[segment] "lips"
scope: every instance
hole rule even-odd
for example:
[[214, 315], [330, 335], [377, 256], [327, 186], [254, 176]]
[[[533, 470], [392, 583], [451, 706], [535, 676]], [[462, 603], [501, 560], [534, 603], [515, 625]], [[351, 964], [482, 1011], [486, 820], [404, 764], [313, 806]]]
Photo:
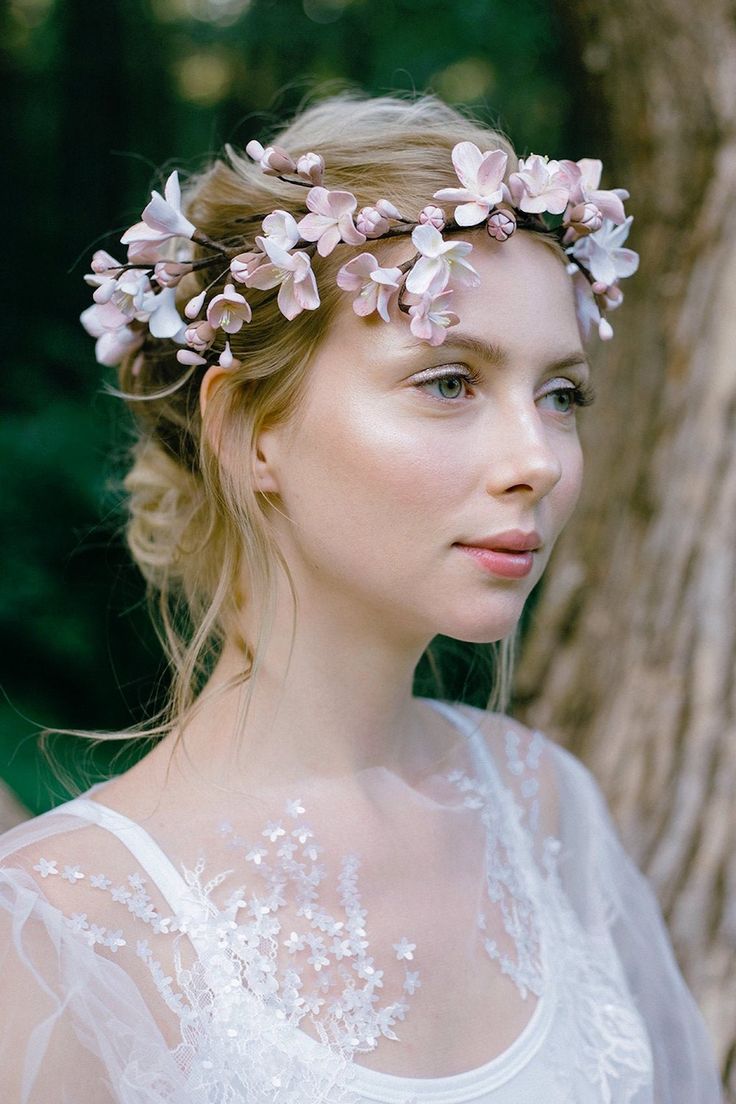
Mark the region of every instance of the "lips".
[[470, 539], [466, 541], [458, 542], [467, 547], [482, 548], [501, 552], [516, 553], [540, 549], [542, 542], [541, 536], [534, 530], [527, 532], [517, 529], [500, 532], [493, 535]]

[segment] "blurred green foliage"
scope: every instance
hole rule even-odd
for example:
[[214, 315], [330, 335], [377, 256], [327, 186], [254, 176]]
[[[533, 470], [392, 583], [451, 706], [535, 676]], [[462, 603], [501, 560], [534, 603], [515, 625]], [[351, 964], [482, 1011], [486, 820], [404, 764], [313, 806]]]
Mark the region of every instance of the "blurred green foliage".
[[[100, 370], [77, 316], [89, 304], [89, 290], [82, 281], [92, 249], [136, 220], [161, 167], [197, 168], [226, 141], [242, 144], [297, 107], [304, 96], [346, 81], [372, 93], [433, 89], [450, 102], [467, 104], [510, 135], [520, 153], [535, 151], [574, 158], [581, 155], [565, 46], [550, 3], [543, 0], [372, 0], [9, 0], [0, 10], [5, 118], [13, 121], [5, 142], [3, 184], [6, 189], [4, 236], [14, 262], [2, 266], [13, 308], [4, 314], [4, 427], [1, 440], [4, 481], [4, 568], [0, 578], [0, 613], [6, 646], [0, 703], [0, 773], [32, 811], [41, 811], [67, 796], [38, 754], [35, 733], [45, 725], [119, 731], [159, 705], [164, 672], [160, 651], [144, 607], [142, 583], [126, 559], [112, 488], [120, 477], [129, 431], [125, 411], [100, 390]], [[82, 759], [78, 740], [57, 740], [53, 750], [77, 772]], [[115, 745], [107, 745], [91, 757], [94, 777], [105, 777]]]

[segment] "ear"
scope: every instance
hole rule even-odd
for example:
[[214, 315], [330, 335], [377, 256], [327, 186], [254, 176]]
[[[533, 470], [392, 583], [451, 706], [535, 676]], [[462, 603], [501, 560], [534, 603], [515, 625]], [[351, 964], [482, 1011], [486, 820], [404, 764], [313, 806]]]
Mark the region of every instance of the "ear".
[[226, 373], [226, 369], [217, 364], [212, 364], [205, 373], [202, 379], [200, 387], [200, 410], [202, 418], [204, 420], [205, 409], [210, 397], [213, 388], [221, 378]]
[[281, 437], [278, 426], [261, 429], [254, 443], [253, 466], [254, 483], [257, 491], [264, 493], [280, 494], [280, 485], [276, 474], [278, 456], [280, 451]]

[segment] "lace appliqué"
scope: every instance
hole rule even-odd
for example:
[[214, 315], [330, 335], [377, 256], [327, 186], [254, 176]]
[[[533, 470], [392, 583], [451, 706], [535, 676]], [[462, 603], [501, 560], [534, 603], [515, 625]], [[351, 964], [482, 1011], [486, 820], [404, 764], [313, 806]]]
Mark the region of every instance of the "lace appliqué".
[[592, 1088], [601, 1104], [635, 1104], [642, 1099], [641, 1091], [652, 1087], [653, 1058], [645, 1026], [629, 996], [617, 965], [617, 958], [607, 931], [596, 937], [582, 930], [561, 885], [558, 863], [562, 843], [548, 836], [544, 843], [544, 860], [550, 904], [549, 920], [559, 952], [555, 965], [561, 999], [567, 1011], [559, 1022], [552, 1054], [551, 1072], [569, 1100], [588, 1100]]
[[[528, 857], [520, 853], [519, 842], [523, 812], [505, 786], [492, 787], [459, 771], [452, 771], [445, 777], [465, 794], [464, 805], [479, 809], [486, 832], [486, 874], [488, 899], [499, 909], [504, 929], [515, 947], [515, 957], [498, 946], [498, 942], [486, 936], [484, 942], [486, 952], [515, 983], [523, 1000], [531, 992], [540, 997], [544, 987], [544, 975], [541, 940], [541, 924], [534, 905]], [[478, 928], [485, 933], [488, 926], [487, 911], [480, 909], [477, 920]], [[528, 754], [529, 765], [538, 766], [542, 743], [538, 748]], [[538, 780], [528, 779], [536, 784], [533, 794], [538, 793]]]
[[[137, 939], [134, 952], [147, 966], [162, 997], [185, 1025], [193, 1025], [205, 990], [215, 997], [209, 1003], [211, 1017], [225, 1038], [241, 1034], [242, 1005], [267, 1007], [276, 1022], [294, 1027], [308, 1014], [321, 1041], [346, 1055], [374, 1049], [381, 1036], [398, 1041], [394, 1027], [408, 1012], [407, 998], [421, 988], [420, 971], [412, 968], [416, 944], [403, 935], [392, 946], [396, 960], [405, 964], [401, 997], [380, 1004], [385, 974], [370, 953], [366, 909], [362, 906], [358, 888], [359, 857], [351, 853], [343, 857], [337, 885], [341, 917], [328, 913], [319, 903], [319, 888], [327, 872], [317, 860], [322, 852], [311, 828], [301, 819], [305, 809], [298, 800], [286, 802], [283, 820], [268, 822], [256, 844], [235, 833], [230, 823], [219, 826], [222, 838], [263, 881], [263, 892], [247, 892], [244, 884], [231, 892], [220, 909], [211, 894], [234, 870], [226, 870], [204, 881], [205, 859], [200, 857], [192, 870], [181, 864], [188, 891], [187, 905], [174, 915], [162, 916], [153, 904], [139, 872], [129, 875], [125, 884], [116, 885], [103, 874], [86, 875], [77, 865], [59, 871], [57, 861], [41, 858], [34, 868], [43, 879], [54, 875], [76, 885], [86, 879], [90, 886], [107, 894], [155, 932], [189, 937], [200, 959], [195, 969], [185, 969], [177, 946], [175, 952], [177, 993], [146, 939]], [[86, 913], [73, 913], [65, 922], [92, 946], [99, 944], [115, 952], [127, 943], [121, 928], [114, 931], [90, 922]], [[298, 923], [283, 928], [279, 910], [295, 904]], [[285, 953], [286, 967], [279, 967], [279, 949]]]

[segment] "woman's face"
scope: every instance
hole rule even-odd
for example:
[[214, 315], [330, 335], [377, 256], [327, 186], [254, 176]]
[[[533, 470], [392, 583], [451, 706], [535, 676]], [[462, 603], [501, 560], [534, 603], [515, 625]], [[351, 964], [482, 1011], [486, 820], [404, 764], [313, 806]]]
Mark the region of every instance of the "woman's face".
[[[572, 287], [563, 265], [548, 247], [521, 231], [502, 244], [474, 232], [472, 261], [481, 276], [480, 287], [454, 290], [451, 306], [461, 319], [436, 349], [412, 336], [406, 319], [397, 315], [391, 324], [355, 316], [348, 295], [311, 365], [305, 396], [295, 419], [263, 433], [259, 446], [268, 471], [267, 486], [281, 496], [273, 522], [295, 582], [301, 610], [331, 611], [421, 647], [438, 632], [465, 641], [490, 642], [511, 633], [577, 500], [581, 486], [582, 460], [571, 388], [590, 379], [575, 314]], [[541, 548], [531, 553], [531, 571], [516, 577], [498, 574], [483, 556], [467, 549], [512, 529], [538, 532]]]

